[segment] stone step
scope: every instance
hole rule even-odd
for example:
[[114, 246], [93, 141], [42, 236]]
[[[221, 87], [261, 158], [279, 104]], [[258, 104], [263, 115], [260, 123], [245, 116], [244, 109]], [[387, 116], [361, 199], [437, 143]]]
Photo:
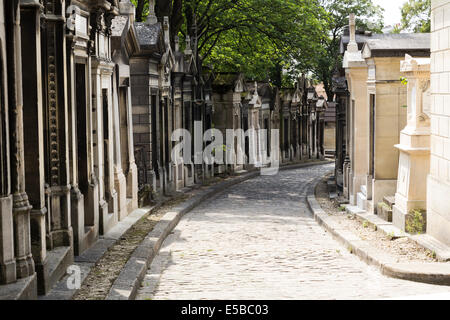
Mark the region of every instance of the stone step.
[[378, 230], [380, 230], [389, 237], [393, 239], [403, 238], [408, 236], [405, 232], [391, 224], [385, 224], [377, 226]]
[[385, 196], [383, 200], [384, 204], [385, 202], [392, 210], [393, 205], [395, 205], [395, 196]]
[[393, 225], [393, 224], [382, 219], [376, 215], [367, 213], [366, 211], [356, 210], [352, 210], [347, 208], [347, 212], [354, 215], [361, 223], [367, 222], [370, 227], [375, 228], [379, 231], [383, 232], [387, 236], [393, 239], [403, 238], [409, 236], [404, 232]]
[[346, 211], [348, 214], [355, 215], [359, 213], [360, 214], [366, 213], [365, 211], [360, 209], [359, 207], [355, 206], [346, 206]]
[[69, 266], [73, 263], [73, 252], [71, 247], [59, 247], [47, 252], [48, 277], [46, 280], [45, 287], [38, 287], [39, 294], [47, 294], [58, 282], [61, 279], [66, 275], [66, 271]]
[[386, 221], [391, 222], [393, 221], [393, 216], [392, 207], [387, 204], [386, 202], [382, 202], [382, 203], [377, 204], [377, 215], [382, 219]]
[[438, 240], [430, 235], [426, 234], [423, 234], [419, 235], [414, 235], [409, 238], [411, 239], [424, 248], [429, 250], [435, 253], [438, 260], [444, 262], [450, 261], [450, 247], [443, 243]]

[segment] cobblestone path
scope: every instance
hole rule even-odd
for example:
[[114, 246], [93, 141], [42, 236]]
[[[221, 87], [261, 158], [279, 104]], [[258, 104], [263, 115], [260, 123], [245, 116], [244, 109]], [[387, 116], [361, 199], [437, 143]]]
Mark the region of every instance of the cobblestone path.
[[148, 271], [138, 295], [137, 299], [326, 299], [372, 299], [437, 294], [449, 297], [450, 288], [412, 282], [385, 277], [375, 269], [366, 265], [338, 243], [314, 221], [307, 207], [305, 197], [309, 183], [333, 168], [329, 165], [280, 172], [277, 176], [263, 176], [247, 181], [232, 188], [198, 207], [184, 217], [173, 233], [166, 240], [159, 254]]

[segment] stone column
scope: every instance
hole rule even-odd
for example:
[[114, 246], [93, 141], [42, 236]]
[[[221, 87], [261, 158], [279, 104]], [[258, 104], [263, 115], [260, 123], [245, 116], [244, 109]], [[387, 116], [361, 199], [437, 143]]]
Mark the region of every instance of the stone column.
[[21, 55], [22, 57], [21, 44], [20, 15], [19, 0], [7, 1], [5, 4], [6, 43], [7, 53], [7, 73], [9, 114], [10, 146], [11, 186], [11, 192], [13, 196], [13, 215], [14, 243], [17, 277], [24, 278], [33, 275], [35, 271], [31, 250], [30, 219], [30, 212], [32, 208], [28, 200], [27, 194], [25, 190], [25, 184], [23, 122], [22, 76]]
[[41, 6], [38, 1], [27, 1], [21, 0], [21, 18], [22, 22], [21, 29], [21, 37], [23, 50], [28, 54], [22, 55], [23, 77], [23, 84], [27, 91], [23, 98], [24, 110], [24, 125], [27, 129], [24, 133], [24, 146], [27, 151], [25, 155], [25, 166], [26, 190], [33, 209], [30, 214], [31, 248], [37, 271], [40, 283], [44, 283], [48, 274], [46, 256], [47, 258], [46, 238], [48, 231], [46, 227], [46, 217], [48, 214], [45, 202], [45, 192], [44, 188], [45, 182], [44, 153], [44, 124], [42, 90], [42, 77], [41, 68], [43, 63], [41, 60], [41, 37], [40, 14]]
[[[115, 73], [112, 77], [112, 95], [113, 99], [112, 108], [113, 132], [112, 130], [113, 137], [111, 137], [112, 143], [114, 146], [114, 185], [117, 192], [118, 210], [118, 221], [123, 220], [128, 215], [127, 202], [127, 188], [125, 176], [123, 172], [122, 161], [121, 129], [120, 110], [119, 101], [120, 89], [118, 86]], [[126, 105], [121, 107], [126, 108]], [[126, 157], [126, 154], [122, 155]]]
[[[183, 128], [182, 117], [182, 106], [183, 102], [182, 97], [182, 87], [181, 89], [182, 81], [182, 74], [176, 74], [173, 81], [174, 85], [173, 91], [174, 93], [173, 100], [174, 116], [175, 130]], [[184, 167], [183, 158], [181, 154], [177, 155], [177, 159], [175, 159], [175, 175], [176, 189], [179, 190], [183, 188], [185, 183], [184, 174]]]
[[127, 186], [127, 198], [132, 199], [131, 206], [131, 211], [138, 208], [138, 173], [137, 166], [135, 161], [134, 148], [133, 123], [132, 112], [132, 103], [131, 88], [130, 85], [127, 89], [126, 111], [127, 115], [127, 124], [128, 148], [128, 163]]
[[112, 127], [111, 102], [111, 90], [110, 81], [112, 65], [108, 64], [97, 58], [92, 61], [92, 70], [93, 112], [94, 152], [94, 164], [95, 172], [99, 182], [98, 192], [99, 204], [100, 233], [104, 234], [117, 220], [117, 195], [114, 188], [114, 151]]
[[[5, 46], [6, 40], [5, 17], [0, 15], [0, 44], [1, 42], [0, 53], [0, 284], [8, 284], [16, 281], [16, 265], [14, 253], [13, 226], [12, 201], [11, 190], [9, 150], [9, 143], [10, 135], [8, 114], [9, 114], [7, 97], [8, 81], [7, 54]], [[1, 1], [1, 6], [4, 7], [4, 1]]]
[[[66, 45], [67, 65], [65, 78], [70, 79], [66, 87], [68, 108], [67, 115], [67, 125], [69, 152], [69, 171], [68, 180], [71, 185], [71, 220], [73, 228], [75, 255], [80, 255], [98, 238], [99, 224], [99, 207], [98, 182], [94, 167], [94, 146], [98, 144], [94, 140], [93, 113], [96, 112], [92, 94], [91, 56], [95, 53], [93, 42], [87, 41], [89, 34], [89, 13], [77, 14], [75, 9], [67, 20], [72, 22], [67, 24]], [[79, 18], [79, 25], [73, 22]]]
[[414, 59], [410, 56], [406, 55], [405, 60], [401, 62], [401, 71], [405, 73], [408, 83], [407, 104], [408, 108], [407, 113], [407, 126], [400, 132], [400, 144], [394, 146], [400, 151], [397, 187], [397, 191], [395, 197], [395, 204], [393, 208], [393, 223], [402, 230], [406, 229], [408, 217], [412, 210], [416, 210], [423, 211], [426, 207], [426, 181], [430, 165], [430, 72], [430, 59]]

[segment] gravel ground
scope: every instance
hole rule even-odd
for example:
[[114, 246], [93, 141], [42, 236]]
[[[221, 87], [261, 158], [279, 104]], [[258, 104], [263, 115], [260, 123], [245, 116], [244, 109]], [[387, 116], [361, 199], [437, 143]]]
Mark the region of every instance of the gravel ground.
[[407, 238], [391, 239], [381, 231], [377, 231], [370, 227], [365, 227], [361, 222], [340, 210], [340, 205], [329, 199], [326, 182], [329, 177], [325, 177], [322, 181], [316, 188], [315, 192], [317, 200], [326, 213], [335, 216], [341, 217], [340, 223], [348, 228], [352, 232], [363, 240], [367, 241], [372, 245], [380, 249], [397, 258], [399, 262], [436, 262], [432, 252], [421, 247]]

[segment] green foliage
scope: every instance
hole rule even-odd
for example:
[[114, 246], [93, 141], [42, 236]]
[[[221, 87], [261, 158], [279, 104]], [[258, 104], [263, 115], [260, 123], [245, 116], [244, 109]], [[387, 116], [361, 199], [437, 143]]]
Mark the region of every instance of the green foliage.
[[391, 209], [388, 204], [387, 204], [384, 202], [379, 202], [377, 206], [379, 209], [385, 208], [387, 210], [391, 210]]
[[[171, 19], [171, 36], [180, 35], [180, 43], [184, 44], [185, 37], [189, 35], [198, 49], [199, 55], [204, 58], [205, 64], [212, 65], [217, 72], [243, 72], [249, 80], [266, 80], [276, 85], [291, 87], [299, 73], [305, 73], [314, 76], [319, 82], [323, 82], [329, 99], [333, 98], [331, 92], [331, 81], [334, 70], [341, 65], [342, 59], [339, 53], [339, 40], [344, 27], [348, 24], [349, 13], [355, 13], [358, 27], [378, 32], [383, 28], [382, 9], [370, 0], [201, 0], [157, 0], [156, 13], [159, 17], [166, 15]], [[143, 21], [148, 13], [148, 0], [132, 0], [142, 14]]]
[[402, 31], [418, 33], [426, 33], [430, 32], [431, 20], [431, 0], [409, 0], [402, 6], [401, 13], [402, 17], [400, 26], [398, 28], [399, 31]]
[[[326, 13], [317, 0], [187, 0], [183, 1], [169, 0], [157, 0], [157, 16], [159, 8], [172, 8], [170, 12], [163, 11], [170, 17], [175, 17], [174, 10], [182, 12], [182, 22], [179, 27], [171, 25], [171, 34], [180, 36], [180, 43], [184, 45], [184, 40], [187, 35], [193, 36], [198, 35], [197, 45], [199, 54], [204, 58], [206, 64], [211, 64], [217, 72], [243, 72], [249, 80], [267, 80], [278, 85], [292, 86], [295, 77], [300, 72], [307, 72], [311, 70], [312, 62], [324, 36], [323, 29]], [[132, 0], [135, 5], [141, 4], [143, 8], [143, 21], [148, 13], [148, 0]], [[197, 24], [194, 29], [194, 20]]]
[[400, 77], [399, 81], [400, 80], [403, 86], [404, 84], [405, 86], [408, 84], [408, 80], [404, 77]]
[[321, 40], [321, 44], [320, 48], [316, 53], [311, 63], [313, 63], [313, 73], [315, 77], [323, 83], [329, 100], [333, 99], [331, 90], [332, 82], [332, 78], [334, 71], [342, 66], [342, 57], [339, 52], [340, 46], [340, 37], [342, 34], [345, 26], [349, 25], [349, 14], [354, 13], [356, 17], [356, 22], [357, 28], [375, 32], [380, 32], [383, 27], [383, 9], [374, 4], [372, 0], [319, 0], [320, 4], [325, 10], [326, 14], [321, 17], [324, 22], [324, 27], [323, 32], [325, 36]]
[[[221, 10], [221, 15], [214, 21], [210, 21], [212, 33], [206, 33], [199, 46], [201, 55], [205, 58], [207, 63], [212, 64], [217, 71], [226, 72], [234, 71], [243, 72], [249, 80], [266, 80], [280, 86], [292, 86], [294, 78], [300, 71], [307, 72], [320, 43], [322, 26], [323, 22], [320, 18], [323, 10], [318, 5], [317, 0], [238, 0], [226, 10]], [[226, 5], [221, 1], [214, 1], [218, 9]]]
[[407, 215], [406, 220], [406, 231], [411, 234], [420, 234], [426, 231], [426, 226], [425, 211], [423, 210], [413, 210]]

